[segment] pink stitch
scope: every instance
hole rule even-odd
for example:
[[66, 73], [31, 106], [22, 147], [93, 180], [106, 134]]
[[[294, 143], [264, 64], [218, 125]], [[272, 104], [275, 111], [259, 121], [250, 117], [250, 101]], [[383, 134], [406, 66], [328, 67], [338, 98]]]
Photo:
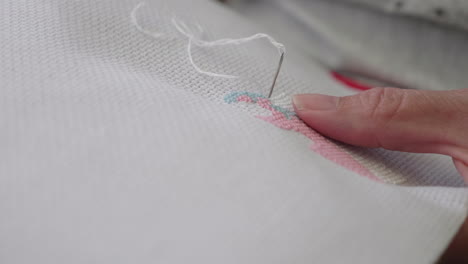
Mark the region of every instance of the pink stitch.
[[239, 102], [254, 103], [253, 102], [252, 98], [246, 95], [241, 95], [243, 96], [239, 96], [237, 99], [238, 103]]
[[276, 114], [274, 113], [279, 113], [279, 112], [273, 109], [271, 105], [271, 103], [268, 99], [260, 98], [259, 100], [258, 98], [257, 104], [263, 108], [269, 110], [273, 113]]
[[272, 112], [273, 116], [258, 116], [256, 117], [285, 130], [291, 130], [302, 134], [314, 142], [311, 148], [312, 150], [326, 158], [350, 170], [359, 174], [359, 175], [367, 177], [373, 180], [379, 181], [381, 180], [370, 171], [356, 160], [349, 154], [339, 148], [324, 137], [310, 128], [301, 120], [297, 117], [294, 116], [289, 119], [283, 114], [277, 111], [271, 106], [271, 102], [266, 99], [260, 99], [256, 102], [259, 106]]

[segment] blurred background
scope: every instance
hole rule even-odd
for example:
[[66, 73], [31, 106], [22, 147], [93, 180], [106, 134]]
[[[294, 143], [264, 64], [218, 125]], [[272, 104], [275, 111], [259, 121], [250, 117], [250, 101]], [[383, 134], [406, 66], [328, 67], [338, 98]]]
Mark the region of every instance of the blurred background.
[[336, 80], [355, 89], [364, 90], [372, 87], [389, 85], [404, 88], [439, 90], [459, 89], [468, 87], [468, 63], [466, 50], [468, 46], [468, 1], [446, 0], [442, 1], [428, 0], [290, 0], [286, 1], [276, 0], [217, 0], [236, 12], [264, 28], [291, 49], [302, 55], [304, 59], [313, 60], [329, 70]]

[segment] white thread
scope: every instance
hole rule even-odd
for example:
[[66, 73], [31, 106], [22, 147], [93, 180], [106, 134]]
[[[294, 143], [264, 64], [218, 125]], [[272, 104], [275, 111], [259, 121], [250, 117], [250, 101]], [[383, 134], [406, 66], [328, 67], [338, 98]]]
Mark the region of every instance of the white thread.
[[[270, 41], [270, 43], [276, 47], [280, 56], [285, 53], [285, 46], [277, 41], [269, 35], [262, 33], [258, 33], [252, 36], [246, 38], [234, 39], [221, 39], [213, 41], [204, 41], [196, 38], [187, 25], [183, 21], [177, 20], [174, 16], [171, 21], [178, 31], [189, 39], [189, 43], [187, 48], [188, 52], [188, 56], [190, 61], [192, 65], [198, 72], [209, 76], [216, 77], [233, 79], [234, 78], [238, 78], [238, 76], [229, 75], [221, 74], [205, 71], [199, 68], [194, 62], [191, 52], [191, 48], [192, 44], [201, 47], [213, 47], [227, 45], [240, 45], [252, 41], [263, 38], [265, 38]], [[200, 25], [196, 24], [198, 28], [201, 28]]]
[[144, 34], [154, 38], [158, 38], [162, 36], [163, 36], [163, 34], [150, 31], [145, 29], [138, 23], [137, 16], [137, 11], [146, 4], [145, 2], [141, 2], [133, 9], [130, 15], [132, 24], [136, 27], [137, 30]]
[[[277, 41], [273, 38], [267, 34], [263, 33], [258, 33], [249, 37], [237, 39], [232, 39], [228, 38], [224, 39], [220, 39], [215, 41], [205, 41], [198, 39], [191, 33], [189, 28], [184, 22], [180, 21], [179, 23], [175, 17], [172, 18], [172, 22], [178, 31], [184, 35], [189, 38], [193, 38], [195, 45], [202, 47], [211, 47], [225, 45], [239, 45], [251, 41], [258, 39], [265, 38], [269, 40], [277, 49], [280, 55], [285, 52], [285, 46]], [[200, 27], [197, 23], [197, 27], [200, 28]]]
[[[238, 76], [214, 73], [212, 72], [202, 70], [194, 61], [192, 54], [192, 45], [200, 47], [212, 47], [228, 45], [239, 45], [259, 39], [265, 38], [274, 46], [275, 46], [280, 56], [283, 56], [286, 50], [284, 45], [278, 42], [273, 38], [267, 34], [263, 33], [258, 33], [249, 37], [236, 39], [231, 39], [229, 38], [212, 41], [204, 41], [196, 37], [194, 32], [182, 21], [178, 19], [174, 16], [171, 21], [175, 28], [183, 35], [188, 38], [187, 53], [190, 62], [196, 71], [202, 74], [214, 77], [231, 79], [238, 78]], [[135, 7], [131, 13], [131, 18], [132, 22], [139, 31], [154, 38], [158, 38], [164, 35], [146, 30], [138, 24], [136, 16], [137, 10], [146, 4], [142, 2]], [[197, 23], [195, 25], [200, 33], [200, 34], [204, 32], [203, 28]]]

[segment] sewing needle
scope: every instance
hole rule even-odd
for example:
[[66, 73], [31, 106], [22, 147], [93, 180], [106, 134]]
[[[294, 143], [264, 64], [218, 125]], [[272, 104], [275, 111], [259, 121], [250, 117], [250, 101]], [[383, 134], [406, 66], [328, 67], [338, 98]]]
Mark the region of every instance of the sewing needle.
[[276, 71], [274, 79], [271, 87], [270, 90], [268, 97], [270, 99], [273, 93], [277, 80], [281, 70], [284, 58], [284, 50], [281, 54], [278, 67]]

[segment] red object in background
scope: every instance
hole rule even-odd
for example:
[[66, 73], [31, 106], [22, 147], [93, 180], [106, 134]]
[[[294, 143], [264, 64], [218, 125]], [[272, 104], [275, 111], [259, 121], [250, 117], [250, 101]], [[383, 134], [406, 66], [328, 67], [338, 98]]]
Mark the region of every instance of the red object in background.
[[356, 81], [337, 72], [332, 71], [331, 74], [334, 79], [343, 84], [351, 88], [363, 91], [368, 90], [373, 88], [372, 86], [364, 84], [360, 82]]

